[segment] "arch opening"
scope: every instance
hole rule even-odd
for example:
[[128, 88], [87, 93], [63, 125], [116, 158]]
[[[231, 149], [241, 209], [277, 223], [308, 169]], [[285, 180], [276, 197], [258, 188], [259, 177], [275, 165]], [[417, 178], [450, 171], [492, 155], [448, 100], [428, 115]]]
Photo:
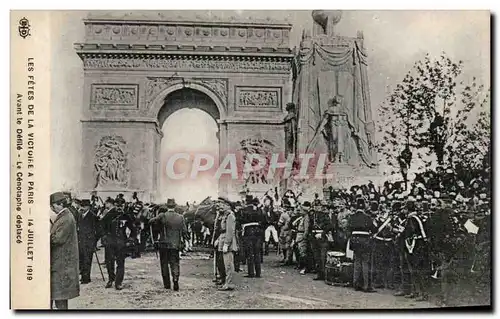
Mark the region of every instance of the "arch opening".
[[[210, 171], [200, 172], [192, 179], [193, 159], [196, 155], [204, 154], [213, 157], [217, 162], [219, 157], [219, 128], [216, 120], [220, 118], [218, 107], [210, 97], [203, 93], [193, 89], [186, 88], [172, 92], [166, 96], [158, 114], [158, 121], [163, 135], [160, 146], [160, 172], [159, 195], [163, 202], [168, 198], [174, 198], [178, 205], [185, 205], [187, 201], [191, 204], [194, 202], [198, 203], [208, 196], [214, 198], [218, 197], [218, 181], [214, 179]], [[176, 180], [168, 170], [169, 160], [174, 164], [173, 169], [175, 174], [185, 176]], [[191, 160], [180, 159], [173, 162], [171, 157], [177, 154], [187, 154]], [[207, 161], [202, 161], [200, 165], [205, 165]]]

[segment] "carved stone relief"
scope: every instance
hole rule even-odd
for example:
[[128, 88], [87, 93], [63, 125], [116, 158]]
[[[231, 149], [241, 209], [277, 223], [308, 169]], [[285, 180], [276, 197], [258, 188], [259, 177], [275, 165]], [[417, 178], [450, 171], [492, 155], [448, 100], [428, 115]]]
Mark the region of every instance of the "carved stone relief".
[[281, 92], [280, 88], [252, 88], [238, 87], [236, 91], [237, 93], [236, 102], [237, 100], [237, 108], [243, 108], [241, 109], [250, 108], [270, 108], [279, 109], [281, 104]]
[[96, 148], [94, 159], [94, 165], [96, 176], [96, 181], [95, 186], [96, 188], [100, 186], [109, 185], [121, 186], [126, 187], [128, 183], [128, 176], [126, 143], [122, 136], [103, 136], [100, 140]]
[[[275, 147], [273, 143], [265, 139], [253, 138], [248, 138], [240, 141], [240, 150], [242, 153], [243, 167], [250, 158], [252, 153], [260, 156], [266, 159], [266, 165], [258, 170], [253, 170], [253, 169], [249, 172], [243, 172], [243, 176], [245, 181], [245, 186], [249, 184], [267, 184], [271, 183], [268, 181], [266, 176], [269, 169], [269, 164]], [[254, 161], [252, 161], [251, 166], [254, 167], [258, 164], [258, 160], [254, 158]]]
[[119, 85], [107, 84], [103, 85], [99, 84], [92, 85], [92, 90], [91, 103], [94, 108], [100, 106], [104, 107], [115, 106], [122, 106], [136, 108], [138, 104], [137, 101], [137, 93], [138, 89], [137, 85]]
[[[147, 82], [146, 89], [146, 99], [148, 107], [160, 92], [173, 85], [177, 83], [182, 83], [182, 78], [153, 77], [149, 77]], [[198, 78], [193, 79], [184, 79], [184, 83], [188, 84], [191, 83], [199, 84], [208, 88], [218, 96], [224, 104], [224, 107], [227, 103], [227, 97], [228, 87], [227, 80], [223, 79], [216, 79]]]
[[173, 59], [169, 58], [163, 59], [158, 59], [142, 57], [136, 58], [116, 58], [94, 57], [84, 57], [84, 69], [110, 69], [114, 70], [118, 69], [129, 70], [149, 70], [153, 69], [179, 71], [192, 71], [229, 72], [227, 71], [242, 72], [271, 72], [288, 73], [291, 68], [290, 62], [284, 61], [257, 61], [221, 60], [205, 60]]

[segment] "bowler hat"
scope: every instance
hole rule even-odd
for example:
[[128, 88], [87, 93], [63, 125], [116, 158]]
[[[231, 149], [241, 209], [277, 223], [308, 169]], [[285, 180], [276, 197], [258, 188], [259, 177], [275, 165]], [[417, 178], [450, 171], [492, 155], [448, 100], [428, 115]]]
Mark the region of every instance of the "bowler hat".
[[67, 196], [62, 192], [57, 192], [50, 195], [50, 205], [55, 204], [57, 204], [67, 199]]
[[169, 198], [168, 200], [167, 198], [167, 202], [166, 204], [167, 208], [175, 208], [176, 206], [175, 200], [171, 198]]

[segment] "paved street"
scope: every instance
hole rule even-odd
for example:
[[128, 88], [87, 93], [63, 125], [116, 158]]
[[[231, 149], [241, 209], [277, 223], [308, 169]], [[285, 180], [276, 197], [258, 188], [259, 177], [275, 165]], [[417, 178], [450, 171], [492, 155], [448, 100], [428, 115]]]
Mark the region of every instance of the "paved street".
[[[154, 253], [146, 253], [141, 259], [126, 259], [126, 270], [123, 290], [105, 289], [95, 258], [92, 270], [92, 283], [81, 286], [80, 297], [70, 300], [70, 309], [320, 309], [335, 309], [426, 308], [434, 306], [426, 302], [418, 302], [401, 297], [392, 296], [393, 291], [383, 290], [369, 294], [355, 291], [351, 288], [336, 287], [312, 280], [314, 275], [302, 276], [291, 267], [283, 267], [274, 253], [265, 257], [263, 268], [263, 278], [255, 279], [244, 278], [242, 272], [235, 275], [236, 290], [229, 292], [218, 291], [212, 281], [213, 265], [212, 260], [208, 260], [208, 255], [201, 253], [192, 253], [181, 260], [181, 268], [180, 291], [165, 290], [162, 285], [159, 264]], [[98, 252], [100, 261], [104, 261], [103, 248]], [[105, 276], [107, 271], [102, 265]]]

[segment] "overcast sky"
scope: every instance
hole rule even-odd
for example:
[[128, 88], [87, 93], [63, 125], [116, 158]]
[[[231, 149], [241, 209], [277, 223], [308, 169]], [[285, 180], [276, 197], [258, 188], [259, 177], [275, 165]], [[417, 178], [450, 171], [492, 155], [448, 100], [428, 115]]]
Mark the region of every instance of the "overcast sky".
[[[389, 89], [401, 81], [413, 64], [427, 53], [436, 56], [445, 51], [452, 59], [464, 61], [464, 72], [467, 77], [477, 76], [485, 86], [489, 86], [490, 68], [490, 17], [488, 11], [345, 11], [336, 29], [340, 35], [355, 36], [358, 30], [363, 30], [369, 63], [368, 71], [373, 114], [389, 93]], [[84, 26], [81, 19], [87, 16], [88, 12], [61, 12], [53, 13], [52, 24], [53, 29], [52, 84], [52, 166], [59, 169], [53, 173], [52, 186], [54, 190], [73, 188], [77, 189], [80, 176], [81, 156], [81, 122], [83, 73], [81, 61], [73, 50], [73, 43], [84, 41]], [[291, 47], [298, 46], [303, 29], [312, 27], [311, 11], [241, 11], [223, 12], [211, 11], [210, 15], [223, 16], [237, 16], [243, 18], [254, 17], [286, 20], [293, 25], [290, 42]], [[170, 11], [173, 17], [182, 16], [192, 19], [195, 15], [208, 16], [207, 11], [190, 12]]]

